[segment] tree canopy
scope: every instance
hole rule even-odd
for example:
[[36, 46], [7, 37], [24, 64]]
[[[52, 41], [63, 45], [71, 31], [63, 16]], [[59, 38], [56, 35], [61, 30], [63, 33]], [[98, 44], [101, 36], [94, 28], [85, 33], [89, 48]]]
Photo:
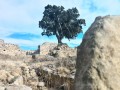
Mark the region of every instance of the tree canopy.
[[85, 20], [83, 19], [78, 19], [78, 18], [80, 15], [77, 9], [78, 8], [74, 8], [66, 10], [65, 10], [63, 6], [59, 6], [53, 5], [54, 6], [50, 5], [48, 5], [45, 7], [45, 11], [42, 13], [44, 14], [42, 19], [43, 20], [39, 21], [39, 27], [43, 29], [43, 32], [40, 34], [49, 36], [53, 35], [57, 35], [56, 36], [58, 40], [58, 43], [62, 43], [62, 40], [64, 37], [68, 39], [75, 39], [73, 38], [77, 37], [78, 33], [82, 32], [82, 24], [86, 25], [85, 24]]

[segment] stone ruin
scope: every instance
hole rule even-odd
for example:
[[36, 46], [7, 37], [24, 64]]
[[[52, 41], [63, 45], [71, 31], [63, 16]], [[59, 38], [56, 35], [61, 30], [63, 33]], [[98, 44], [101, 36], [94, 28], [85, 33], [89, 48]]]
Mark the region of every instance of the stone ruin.
[[[2, 73], [0, 76], [0, 90], [19, 90], [20, 87], [20, 90], [39, 90], [39, 88], [43, 88], [40, 90], [73, 90], [74, 77], [75, 73], [75, 58], [76, 53], [73, 53], [77, 50], [74, 51], [74, 49], [70, 49], [67, 45], [59, 46], [56, 45], [58, 44], [50, 43], [44, 43], [44, 44], [40, 46], [39, 45], [37, 50], [33, 50], [24, 51], [20, 49], [17, 45], [5, 43], [3, 40], [0, 40], [0, 73]], [[30, 58], [34, 56], [36, 57], [34, 58]], [[72, 55], [71, 53], [72, 51]], [[63, 53], [65, 54], [62, 54]]]
[[26, 51], [21, 50], [18, 46], [18, 45], [7, 43], [3, 42], [5, 41], [0, 39], [0, 54], [3, 54], [13, 56], [20, 56], [18, 55], [25, 56], [26, 55]]
[[[45, 46], [41, 46], [37, 48], [39, 49], [35, 51], [24, 51], [20, 50], [18, 46], [13, 44], [8, 44], [6, 43], [2, 40], [0, 40], [0, 90], [40, 90], [40, 88], [43, 90], [120, 90], [120, 64], [120, 32], [119, 34], [120, 28], [120, 16], [106, 16], [104, 17], [97, 17], [94, 22], [85, 34], [83, 40], [81, 44], [78, 48], [73, 50], [69, 48], [65, 45], [60, 47], [55, 45], [51, 45], [49, 42], [49, 45], [44, 43]], [[27, 56], [36, 55], [36, 57], [33, 61], [33, 59]], [[18, 60], [18, 57], [22, 57], [21, 56], [27, 57], [26, 58]], [[77, 60], [76, 64], [75, 63], [76, 57], [76, 49], [77, 51]], [[14, 57], [18, 56], [17, 57], [17, 58], [10, 58], [11, 56]], [[74, 75], [76, 71], [75, 80]], [[27, 52], [30, 55], [26, 55]], [[75, 64], [76, 66], [77, 70], [75, 68]], [[75, 81], [75, 86], [74, 84]]]

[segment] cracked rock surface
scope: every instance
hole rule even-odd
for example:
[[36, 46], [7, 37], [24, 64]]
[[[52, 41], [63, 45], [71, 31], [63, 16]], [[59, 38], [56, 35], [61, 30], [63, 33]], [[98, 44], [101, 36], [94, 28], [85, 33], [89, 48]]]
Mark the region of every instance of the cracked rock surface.
[[103, 17], [97, 17], [94, 22], [85, 34], [83, 40], [81, 44], [78, 48], [77, 53], [77, 67], [75, 79], [75, 90], [120, 90], [120, 32], [120, 16], [107, 16]]

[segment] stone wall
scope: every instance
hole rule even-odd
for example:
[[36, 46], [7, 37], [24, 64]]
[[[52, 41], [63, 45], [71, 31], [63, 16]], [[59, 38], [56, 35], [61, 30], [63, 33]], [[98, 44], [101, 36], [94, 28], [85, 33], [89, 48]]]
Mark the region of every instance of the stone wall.
[[26, 55], [26, 51], [20, 50], [20, 47], [19, 49], [18, 45], [7, 43], [6, 43], [2, 40], [0, 40], [0, 53], [3, 54], [4, 54], [12, 56], [19, 56], [19, 55], [23, 56], [21, 55], [25, 56]]
[[52, 43], [46, 42], [41, 45], [39, 45], [37, 50], [33, 50], [32, 52], [32, 50], [26, 51], [26, 55], [37, 55], [35, 54], [42, 55], [49, 55], [55, 57], [60, 57], [64, 58], [69, 57], [74, 57], [75, 56], [76, 57], [77, 52], [77, 48], [72, 48], [67, 45], [68, 44], [57, 45], [56, 43]]
[[[0, 85], [4, 85], [5, 86], [11, 84], [15, 84], [19, 85], [18, 81], [19, 77], [20, 77], [24, 78], [20, 80], [23, 84], [24, 85], [30, 86], [32, 89], [33, 90], [38, 90], [38, 83], [41, 82], [45, 83], [45, 84], [44, 88], [48, 88], [49, 89], [41, 89], [44, 90], [73, 90], [74, 74], [75, 74], [74, 70], [75, 66], [75, 58], [69, 57], [68, 59], [67, 57], [71, 55], [67, 53], [69, 53], [74, 49], [71, 49], [67, 46], [65, 45], [60, 47], [56, 47], [56, 45], [58, 44], [51, 43], [53, 44], [47, 43], [46, 42], [45, 46], [38, 46], [38, 49], [34, 51], [31, 50], [27, 51], [20, 50], [20, 49], [17, 45], [5, 43], [3, 40], [0, 40], [0, 73], [1, 71], [0, 80]], [[59, 52], [60, 50], [61, 52], [60, 54], [58, 53], [59, 58], [54, 57], [49, 55], [50, 51], [51, 50], [55, 48], [55, 46]], [[30, 55], [36, 55], [36, 59], [32, 59]], [[61, 58], [62, 54], [63, 51], [65, 55], [64, 56], [65, 58]], [[24, 59], [19, 58], [17, 57], [22, 57], [20, 56], [24, 56]], [[77, 53], [72, 52], [74, 57], [74, 55]], [[51, 71], [55, 73], [51, 73], [48, 71]], [[46, 67], [47, 69], [47, 70], [45, 69]], [[55, 68], [54, 66], [55, 64]], [[65, 50], [62, 50], [63, 49]], [[65, 53], [66, 52], [66, 54]]]

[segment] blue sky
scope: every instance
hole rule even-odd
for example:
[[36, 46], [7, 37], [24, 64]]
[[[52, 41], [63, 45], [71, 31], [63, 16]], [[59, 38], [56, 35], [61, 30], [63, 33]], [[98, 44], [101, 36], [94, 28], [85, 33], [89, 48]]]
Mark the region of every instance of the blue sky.
[[[4, 39], [6, 43], [7, 42], [17, 44], [23, 49], [36, 49], [38, 45], [40, 45], [45, 42], [53, 42], [57, 43], [57, 39], [53, 36], [52, 37], [42, 36], [41, 35], [42, 30], [39, 28], [38, 27], [38, 21], [40, 21], [41, 20], [43, 15], [44, 7], [49, 4], [53, 5], [64, 6], [65, 8], [66, 9], [74, 7], [78, 7], [76, 8], [78, 9], [80, 14], [80, 18], [84, 18], [86, 21], [86, 25], [83, 29], [84, 34], [85, 32], [94, 20], [96, 16], [113, 15], [120, 15], [120, 0], [0, 0], [0, 39]], [[82, 40], [82, 35], [78, 35], [78, 36], [75, 40], [71, 40], [63, 39], [64, 44], [65, 43], [67, 43], [71, 46], [76, 46], [80, 44]]]

